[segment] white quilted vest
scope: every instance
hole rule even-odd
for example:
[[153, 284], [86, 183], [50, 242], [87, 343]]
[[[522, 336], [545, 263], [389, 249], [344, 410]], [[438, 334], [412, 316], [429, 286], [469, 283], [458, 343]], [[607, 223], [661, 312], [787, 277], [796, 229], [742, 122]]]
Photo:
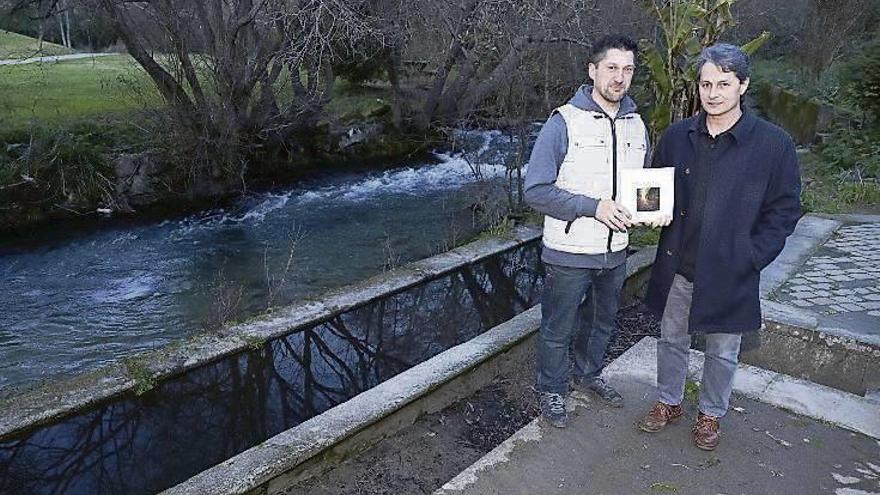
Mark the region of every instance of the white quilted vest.
[[[615, 191], [619, 191], [619, 174], [623, 168], [643, 168], [647, 147], [645, 126], [639, 114], [631, 113], [616, 119], [612, 130], [612, 122], [601, 112], [582, 110], [569, 103], [556, 109], [566, 122], [568, 137], [568, 147], [566, 155], [558, 171], [556, 186], [567, 191], [600, 199], [616, 199]], [[613, 233], [600, 222], [591, 217], [580, 217], [572, 223], [545, 215], [543, 241], [547, 247], [559, 251], [577, 254], [600, 254], [625, 249], [628, 244], [628, 233]], [[616, 170], [615, 174], [613, 145], [616, 140]]]

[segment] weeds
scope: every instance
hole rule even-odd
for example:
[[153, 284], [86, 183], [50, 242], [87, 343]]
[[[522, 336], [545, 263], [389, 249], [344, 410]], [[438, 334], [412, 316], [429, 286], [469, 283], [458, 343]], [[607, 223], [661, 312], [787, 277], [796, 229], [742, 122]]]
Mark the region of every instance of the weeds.
[[652, 228], [645, 226], [638, 226], [629, 230], [630, 245], [635, 246], [649, 246], [658, 244], [660, 235], [660, 229]]
[[134, 393], [139, 396], [153, 389], [156, 384], [156, 378], [142, 359], [134, 357], [126, 357], [122, 361], [128, 375], [135, 381]]
[[279, 270], [273, 271], [270, 266], [268, 252], [270, 247], [266, 246], [264, 250], [263, 261], [267, 293], [266, 308], [270, 309], [274, 306], [277, 297], [285, 288], [288, 284], [298, 244], [305, 238], [306, 234], [301, 228], [294, 226], [287, 234], [288, 243], [287, 248], [287, 257], [283, 265]]
[[700, 384], [692, 380], [686, 380], [685, 386], [684, 397], [687, 401], [694, 403], [698, 401], [700, 390]]
[[678, 493], [678, 487], [670, 483], [664, 482], [654, 482], [649, 487], [652, 492], [671, 493]]
[[880, 204], [880, 183], [876, 178], [866, 177], [860, 169], [836, 170], [823, 162], [823, 156], [811, 153], [802, 156], [801, 160], [803, 167], [804, 178], [801, 196], [801, 202], [804, 213], [814, 212], [829, 213], [843, 213], [871, 207]]
[[225, 269], [221, 267], [216, 276], [213, 284], [214, 288], [208, 308], [207, 314], [202, 322], [203, 329], [208, 332], [216, 332], [240, 313], [244, 290], [241, 284], [228, 280], [225, 275]]

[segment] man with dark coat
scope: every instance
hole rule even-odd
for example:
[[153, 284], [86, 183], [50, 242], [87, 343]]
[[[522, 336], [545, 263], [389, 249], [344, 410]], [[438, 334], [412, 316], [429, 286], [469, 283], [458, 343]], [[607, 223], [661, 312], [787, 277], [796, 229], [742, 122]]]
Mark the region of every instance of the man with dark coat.
[[777, 257], [800, 217], [800, 171], [793, 141], [783, 130], [742, 109], [741, 101], [749, 83], [748, 57], [736, 46], [720, 44], [703, 49], [698, 66], [701, 113], [669, 126], [658, 143], [652, 167], [675, 166], [675, 195], [674, 220], [662, 232], [645, 303], [661, 320], [661, 336], [657, 346], [657, 376], [659, 401], [639, 423], [640, 429], [654, 433], [681, 416], [691, 334], [705, 334], [706, 347], [697, 421], [692, 430], [696, 447], [710, 451], [718, 445], [719, 420], [727, 411], [743, 333], [757, 331], [762, 326], [759, 293], [760, 271]]

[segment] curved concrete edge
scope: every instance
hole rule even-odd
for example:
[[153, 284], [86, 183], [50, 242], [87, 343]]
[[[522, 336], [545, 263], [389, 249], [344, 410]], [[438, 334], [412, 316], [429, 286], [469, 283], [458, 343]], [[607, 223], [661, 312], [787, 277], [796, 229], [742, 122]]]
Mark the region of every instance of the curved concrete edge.
[[233, 494], [246, 493], [293, 469], [307, 459], [376, 422], [411, 402], [419, 399], [443, 384], [479, 365], [495, 354], [503, 352], [533, 333], [540, 325], [540, 306], [536, 306], [511, 320], [493, 328], [469, 341], [454, 347], [406, 371], [299, 425], [275, 436], [258, 446], [250, 449], [162, 493], [166, 495], [179, 494]]
[[215, 332], [199, 334], [182, 341], [124, 359], [121, 363], [45, 385], [0, 399], [0, 438], [10, 437], [68, 415], [112, 399], [120, 395], [150, 388], [159, 382], [226, 357], [261, 345], [268, 340], [286, 335], [306, 326], [322, 321], [391, 293], [395, 293], [541, 237], [541, 228], [518, 225], [509, 236], [479, 240], [429, 258], [413, 262], [354, 284], [330, 291], [317, 298], [274, 310], [245, 322], [228, 325]]
[[[388, 436], [412, 421], [423, 412], [439, 410], [466, 396], [478, 387], [475, 383], [487, 383], [494, 378], [491, 371], [485, 371], [481, 377], [472, 379], [469, 385], [457, 385], [454, 381], [465, 379], [488, 367], [490, 359], [500, 367], [519, 354], [531, 352], [522, 345], [540, 328], [540, 304], [468, 341], [454, 347], [390, 379], [325, 412], [197, 475], [165, 491], [162, 495], [275, 493], [274, 486], [285, 484], [277, 480], [302, 479], [328, 468], [356, 450], [363, 450], [378, 441], [377, 437]], [[654, 259], [656, 247], [643, 249], [629, 257], [627, 268], [628, 282], [647, 272]], [[414, 407], [405, 419], [392, 426], [379, 426], [403, 409], [430, 400], [433, 404]], [[345, 442], [363, 434], [358, 446], [344, 446]], [[310, 461], [323, 466], [303, 468]], [[307, 474], [296, 473], [299, 469], [313, 471]], [[372, 428], [380, 431], [367, 433]]]
[[839, 343], [861, 351], [880, 352], [880, 336], [871, 334], [859, 333], [842, 328], [820, 325], [816, 314], [807, 310], [768, 300], [761, 300], [764, 323], [767, 330], [776, 331], [793, 328], [795, 332], [799, 329], [816, 333], [830, 344], [835, 344]]
[[831, 219], [846, 223], [880, 223], [880, 215], [862, 214], [837, 214], [817, 213], [812, 215], [822, 218]]
[[460, 492], [476, 482], [481, 472], [489, 469], [499, 464], [509, 462], [509, 457], [518, 444], [542, 440], [542, 432], [539, 419], [535, 419], [519, 430], [483, 457], [446, 483], [432, 494], [435, 495], [442, 495], [448, 492]]
[[[798, 378], [740, 363], [734, 379], [734, 391], [771, 405], [802, 415], [828, 422], [846, 429], [880, 440], [880, 404], [856, 395]], [[634, 379], [656, 386], [656, 338], [646, 337], [605, 368], [604, 374], [610, 381]], [[704, 357], [702, 352], [692, 350], [688, 374], [690, 378], [698, 381], [702, 375]]]
[[761, 298], [766, 297], [774, 292], [801, 267], [813, 252], [833, 235], [843, 224], [838, 220], [823, 218], [813, 215], [805, 215], [799, 221], [792, 235], [786, 240], [785, 247], [776, 259], [761, 272], [760, 292]]

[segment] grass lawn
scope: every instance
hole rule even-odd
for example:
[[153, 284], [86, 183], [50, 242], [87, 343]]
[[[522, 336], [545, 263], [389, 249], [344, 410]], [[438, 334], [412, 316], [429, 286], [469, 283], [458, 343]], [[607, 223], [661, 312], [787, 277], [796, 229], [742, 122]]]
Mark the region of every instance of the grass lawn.
[[72, 51], [60, 45], [44, 41], [41, 44], [38, 39], [15, 33], [3, 30], [0, 30], [0, 60], [11, 59], [19, 59], [39, 56], [58, 55], [68, 54]]
[[851, 213], [880, 214], [880, 183], [868, 180], [860, 182], [845, 180], [838, 175], [823, 173], [820, 166], [821, 155], [810, 152], [799, 156], [802, 169], [803, 190], [801, 196], [802, 208], [805, 214], [810, 212], [823, 213]]
[[159, 96], [143, 70], [126, 54], [120, 54], [95, 58], [9, 66], [0, 66], [0, 121], [0, 128], [7, 130], [21, 129], [36, 121], [51, 125], [63, 124], [72, 119], [122, 113], [160, 104]]
[[[103, 57], [0, 67], [0, 130], [21, 130], [35, 123], [52, 126], [62, 125], [73, 119], [118, 115], [161, 105], [162, 101], [152, 82], [136, 62], [128, 54], [117, 54]], [[388, 90], [355, 86], [338, 79], [333, 90], [334, 96], [327, 108], [329, 119], [370, 114], [387, 101]], [[285, 102], [288, 90], [282, 78], [279, 84], [281, 94], [279, 100]]]

